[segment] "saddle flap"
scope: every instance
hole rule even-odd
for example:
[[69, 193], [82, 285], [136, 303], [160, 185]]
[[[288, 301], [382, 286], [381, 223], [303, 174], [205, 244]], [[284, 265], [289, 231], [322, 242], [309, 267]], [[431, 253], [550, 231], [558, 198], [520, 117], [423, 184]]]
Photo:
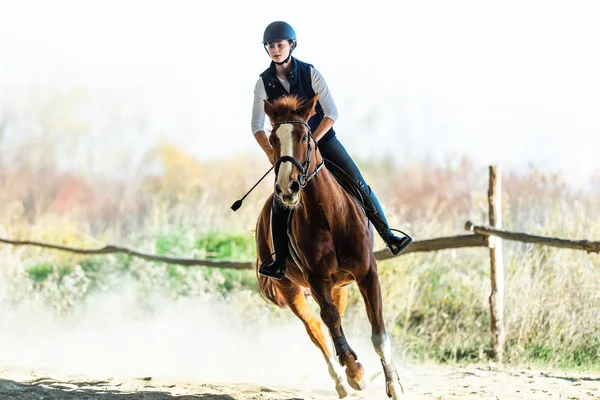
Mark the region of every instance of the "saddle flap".
[[353, 197], [366, 214], [368, 212], [374, 212], [375, 208], [371, 201], [370, 197], [364, 191], [355, 180], [340, 167], [328, 159], [324, 158], [325, 165], [327, 169], [345, 191], [352, 197]]

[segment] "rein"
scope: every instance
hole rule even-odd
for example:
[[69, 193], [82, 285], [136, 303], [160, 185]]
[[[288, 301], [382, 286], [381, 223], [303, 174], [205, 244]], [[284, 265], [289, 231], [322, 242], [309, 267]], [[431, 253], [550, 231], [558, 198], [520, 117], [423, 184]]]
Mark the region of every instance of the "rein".
[[297, 160], [290, 156], [283, 156], [278, 159], [274, 167], [275, 171], [275, 176], [277, 177], [281, 163], [286, 162], [290, 162], [298, 168], [302, 173], [297, 177], [301, 188], [304, 188], [310, 180], [317, 177], [320, 170], [324, 165], [324, 159], [320, 163], [310, 175], [308, 175], [308, 169], [310, 166], [310, 159], [312, 147], [311, 144], [312, 134], [312, 130], [306, 122], [301, 120], [285, 120], [283, 121], [275, 122], [274, 126], [285, 124], [301, 124], [307, 127], [308, 131], [308, 146], [307, 157], [303, 164], [300, 164]]

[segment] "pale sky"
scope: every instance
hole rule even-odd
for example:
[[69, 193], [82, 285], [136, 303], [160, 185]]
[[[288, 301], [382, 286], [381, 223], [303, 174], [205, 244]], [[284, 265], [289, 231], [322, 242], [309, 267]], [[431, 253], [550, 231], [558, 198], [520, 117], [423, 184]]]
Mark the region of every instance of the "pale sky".
[[[600, 168], [597, 156], [600, 142], [600, 3], [596, 1], [360, 1], [306, 1], [287, 3], [268, 1], [0, 1], [0, 108], [26, 110], [30, 92], [61, 91], [76, 85], [89, 88], [87, 113], [99, 128], [90, 133], [89, 144], [133, 153], [153, 146], [164, 137], [202, 158], [240, 152], [260, 153], [249, 128], [253, 89], [259, 75], [270, 63], [261, 43], [263, 30], [272, 20], [285, 20], [293, 25], [299, 38], [295, 56], [314, 65], [324, 75], [340, 111], [336, 127], [340, 140], [356, 158], [393, 154], [401, 161], [427, 157], [439, 161], [466, 155], [482, 166], [494, 163], [516, 169], [532, 163], [544, 169], [560, 170], [578, 183]], [[107, 97], [143, 121], [144, 130], [131, 128], [137, 123], [119, 122], [104, 130]], [[28, 135], [12, 130], [12, 135]]]

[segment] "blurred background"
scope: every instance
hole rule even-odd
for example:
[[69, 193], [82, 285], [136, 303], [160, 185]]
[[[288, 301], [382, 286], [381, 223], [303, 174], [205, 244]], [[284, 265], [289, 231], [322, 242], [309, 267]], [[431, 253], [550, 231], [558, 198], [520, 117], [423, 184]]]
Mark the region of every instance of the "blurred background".
[[[600, 54], [597, 50], [599, 6], [593, 1], [468, 1], [372, 2], [310, 1], [291, 3], [224, 1], [209, 4], [191, 1], [2, 1], [0, 5], [0, 237], [18, 240], [39, 240], [89, 249], [111, 243], [165, 256], [247, 260], [255, 259], [253, 231], [257, 215], [271, 189], [270, 178], [261, 183], [235, 215], [229, 208], [270, 166], [249, 130], [254, 84], [270, 61], [261, 44], [264, 28], [273, 20], [285, 20], [295, 28], [298, 38], [297, 59], [312, 63], [324, 76], [339, 108], [336, 132], [383, 203], [392, 225], [410, 233], [417, 240], [462, 233], [465, 220], [487, 224], [487, 165], [497, 164], [502, 168], [504, 224], [507, 229], [574, 239], [600, 240], [600, 164], [596, 161], [600, 139]], [[100, 338], [138, 362], [119, 364], [124, 373], [175, 371], [174, 365], [186, 365], [187, 371], [209, 373], [181, 360], [215, 351], [213, 346], [199, 347], [171, 359], [167, 350], [176, 342], [222, 338], [223, 330], [242, 332], [243, 339], [269, 337], [268, 348], [284, 338], [275, 329], [297, 332], [301, 352], [320, 358], [289, 311], [274, 310], [257, 295], [255, 272], [179, 267], [118, 256], [89, 257], [2, 245], [0, 255], [1, 362], [57, 366], [55, 355], [43, 349], [70, 349], [64, 367], [112, 365], [114, 354], [100, 350], [90, 358], [74, 344]], [[397, 354], [405, 360], [482, 361], [489, 357], [489, 259], [484, 248], [406, 255], [380, 264], [388, 328], [394, 333]], [[597, 255], [506, 242], [507, 278], [507, 362], [540, 362], [561, 367], [596, 368], [600, 363], [600, 288]], [[354, 290], [348, 316], [358, 337], [368, 330], [360, 297]], [[141, 329], [126, 330], [132, 321], [150, 323], [155, 331], [178, 325], [187, 328], [160, 340]], [[249, 307], [266, 322], [251, 333], [245, 321]], [[238, 316], [226, 325], [205, 325], [226, 312]], [[161, 357], [139, 360], [148, 342]], [[280, 383], [275, 353], [267, 376]], [[250, 379], [241, 373], [231, 379]]]

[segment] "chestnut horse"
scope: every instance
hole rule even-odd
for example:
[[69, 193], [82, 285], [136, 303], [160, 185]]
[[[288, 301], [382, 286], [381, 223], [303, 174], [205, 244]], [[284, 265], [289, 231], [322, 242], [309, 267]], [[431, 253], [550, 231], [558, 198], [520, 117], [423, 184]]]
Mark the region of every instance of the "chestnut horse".
[[273, 195], [286, 207], [293, 210], [288, 223], [289, 252], [284, 279], [276, 280], [257, 274], [261, 295], [282, 308], [287, 305], [304, 324], [309, 337], [322, 353], [328, 365], [329, 373], [335, 382], [337, 392], [340, 398], [345, 397], [349, 390], [327, 344], [320, 321], [312, 312], [305, 297], [303, 288], [308, 288], [319, 307], [321, 320], [328, 328], [340, 365], [344, 367], [348, 384], [357, 391], [366, 387], [363, 368], [347, 341], [342, 328], [342, 319], [348, 300], [348, 284], [356, 282], [364, 301], [368, 318], [372, 327], [372, 343], [381, 360], [386, 381], [386, 394], [393, 399], [403, 399], [403, 390], [392, 359], [392, 346], [384, 325], [381, 292], [373, 250], [373, 243], [371, 227], [361, 207], [338, 183], [325, 166], [307, 121], [313, 113], [319, 95], [303, 103], [294, 96], [281, 97], [272, 104], [265, 100], [265, 111], [273, 126], [269, 139], [274, 151], [276, 178], [275, 192], [265, 203], [258, 220], [256, 230], [257, 268], [274, 253], [270, 224]]

